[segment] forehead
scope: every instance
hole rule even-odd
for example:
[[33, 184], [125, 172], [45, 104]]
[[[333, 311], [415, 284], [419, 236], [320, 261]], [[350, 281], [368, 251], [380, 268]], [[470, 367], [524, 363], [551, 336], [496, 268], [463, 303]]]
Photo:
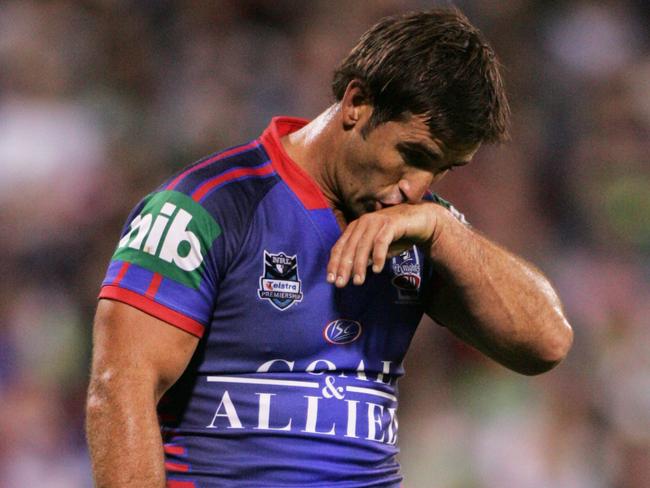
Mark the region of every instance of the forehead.
[[396, 120], [390, 120], [382, 123], [374, 128], [380, 133], [382, 140], [391, 143], [397, 141], [435, 143], [432, 137], [425, 119], [421, 116], [405, 115], [402, 119]]
[[420, 145], [426, 147], [431, 152], [436, 154], [438, 158], [446, 160], [457, 161], [462, 163], [469, 162], [480, 147], [480, 143], [461, 145], [452, 147], [448, 146], [441, 140], [432, 136], [424, 116], [416, 115], [406, 115], [403, 120], [389, 121], [380, 125], [384, 129], [380, 135], [385, 143], [396, 146], [405, 143], [411, 145]]

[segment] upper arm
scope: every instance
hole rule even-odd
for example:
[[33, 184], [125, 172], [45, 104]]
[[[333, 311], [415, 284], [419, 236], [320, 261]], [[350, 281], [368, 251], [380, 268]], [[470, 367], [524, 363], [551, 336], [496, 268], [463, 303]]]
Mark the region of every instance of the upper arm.
[[131, 213], [115, 251], [102, 286], [94, 328], [93, 370], [90, 394], [103, 392], [114, 394], [115, 386], [107, 389], [107, 385], [122, 385], [124, 394], [130, 394], [128, 388], [154, 392], [156, 401], [165, 390], [175, 382], [186, 367], [199, 341], [210, 323], [219, 281], [219, 264], [222, 260], [221, 229], [211, 214], [202, 206], [183, 193], [175, 191], [160, 191], [147, 196]]
[[446, 227], [447, 236], [436, 243], [440, 274], [444, 276], [436, 287], [430, 287], [426, 292], [426, 313], [437, 322], [445, 326], [458, 337], [505, 366], [522, 374], [539, 374], [552, 368], [565, 357], [572, 343], [572, 331], [564, 315], [557, 295], [543, 274], [527, 262], [465, 227], [457, 225]]
[[160, 397], [180, 376], [187, 366], [197, 346], [199, 338], [126, 304], [111, 300], [99, 300], [93, 331], [93, 353], [91, 383], [91, 394], [104, 386], [122, 384], [131, 389], [153, 395], [156, 402]]

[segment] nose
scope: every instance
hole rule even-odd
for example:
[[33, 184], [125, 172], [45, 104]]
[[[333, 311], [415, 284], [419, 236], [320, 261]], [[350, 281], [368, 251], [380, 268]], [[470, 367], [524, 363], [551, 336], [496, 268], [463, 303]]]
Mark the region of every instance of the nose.
[[409, 203], [416, 203], [421, 201], [427, 191], [434, 181], [434, 175], [427, 171], [419, 171], [407, 175], [399, 181], [398, 186], [405, 201]]

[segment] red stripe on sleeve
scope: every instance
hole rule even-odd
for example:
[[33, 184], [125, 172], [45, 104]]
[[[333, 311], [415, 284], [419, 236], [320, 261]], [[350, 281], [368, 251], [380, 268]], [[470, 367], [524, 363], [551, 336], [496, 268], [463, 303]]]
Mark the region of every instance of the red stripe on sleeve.
[[239, 168], [227, 171], [215, 178], [208, 180], [197, 188], [192, 195], [193, 200], [199, 201], [213, 188], [234, 179], [245, 176], [263, 176], [268, 175], [274, 172], [273, 166], [270, 163], [257, 168]]
[[117, 286], [121, 281], [124, 277], [130, 265], [130, 263], [125, 261], [122, 264], [117, 275], [111, 284]]
[[206, 328], [200, 323], [178, 312], [159, 303], [148, 297], [132, 291], [112, 285], [106, 285], [100, 291], [99, 298], [111, 299], [117, 301], [130, 305], [152, 316], [164, 321], [197, 337], [201, 338]]
[[158, 273], [154, 273], [151, 280], [150, 284], [145, 294], [148, 298], [154, 299], [157, 292], [163, 279], [162, 275]]

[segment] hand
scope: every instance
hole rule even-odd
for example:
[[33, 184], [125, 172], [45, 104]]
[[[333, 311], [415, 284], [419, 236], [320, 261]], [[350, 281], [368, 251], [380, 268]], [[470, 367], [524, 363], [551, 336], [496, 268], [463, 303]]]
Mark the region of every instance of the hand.
[[429, 201], [416, 204], [400, 204], [363, 215], [358, 219], [350, 223], [332, 249], [327, 269], [327, 281], [341, 288], [347, 285], [352, 275], [352, 284], [359, 285], [364, 283], [368, 266], [372, 264], [373, 273], [380, 273], [388, 259], [415, 245], [431, 248], [439, 233], [439, 212], [445, 209]]

